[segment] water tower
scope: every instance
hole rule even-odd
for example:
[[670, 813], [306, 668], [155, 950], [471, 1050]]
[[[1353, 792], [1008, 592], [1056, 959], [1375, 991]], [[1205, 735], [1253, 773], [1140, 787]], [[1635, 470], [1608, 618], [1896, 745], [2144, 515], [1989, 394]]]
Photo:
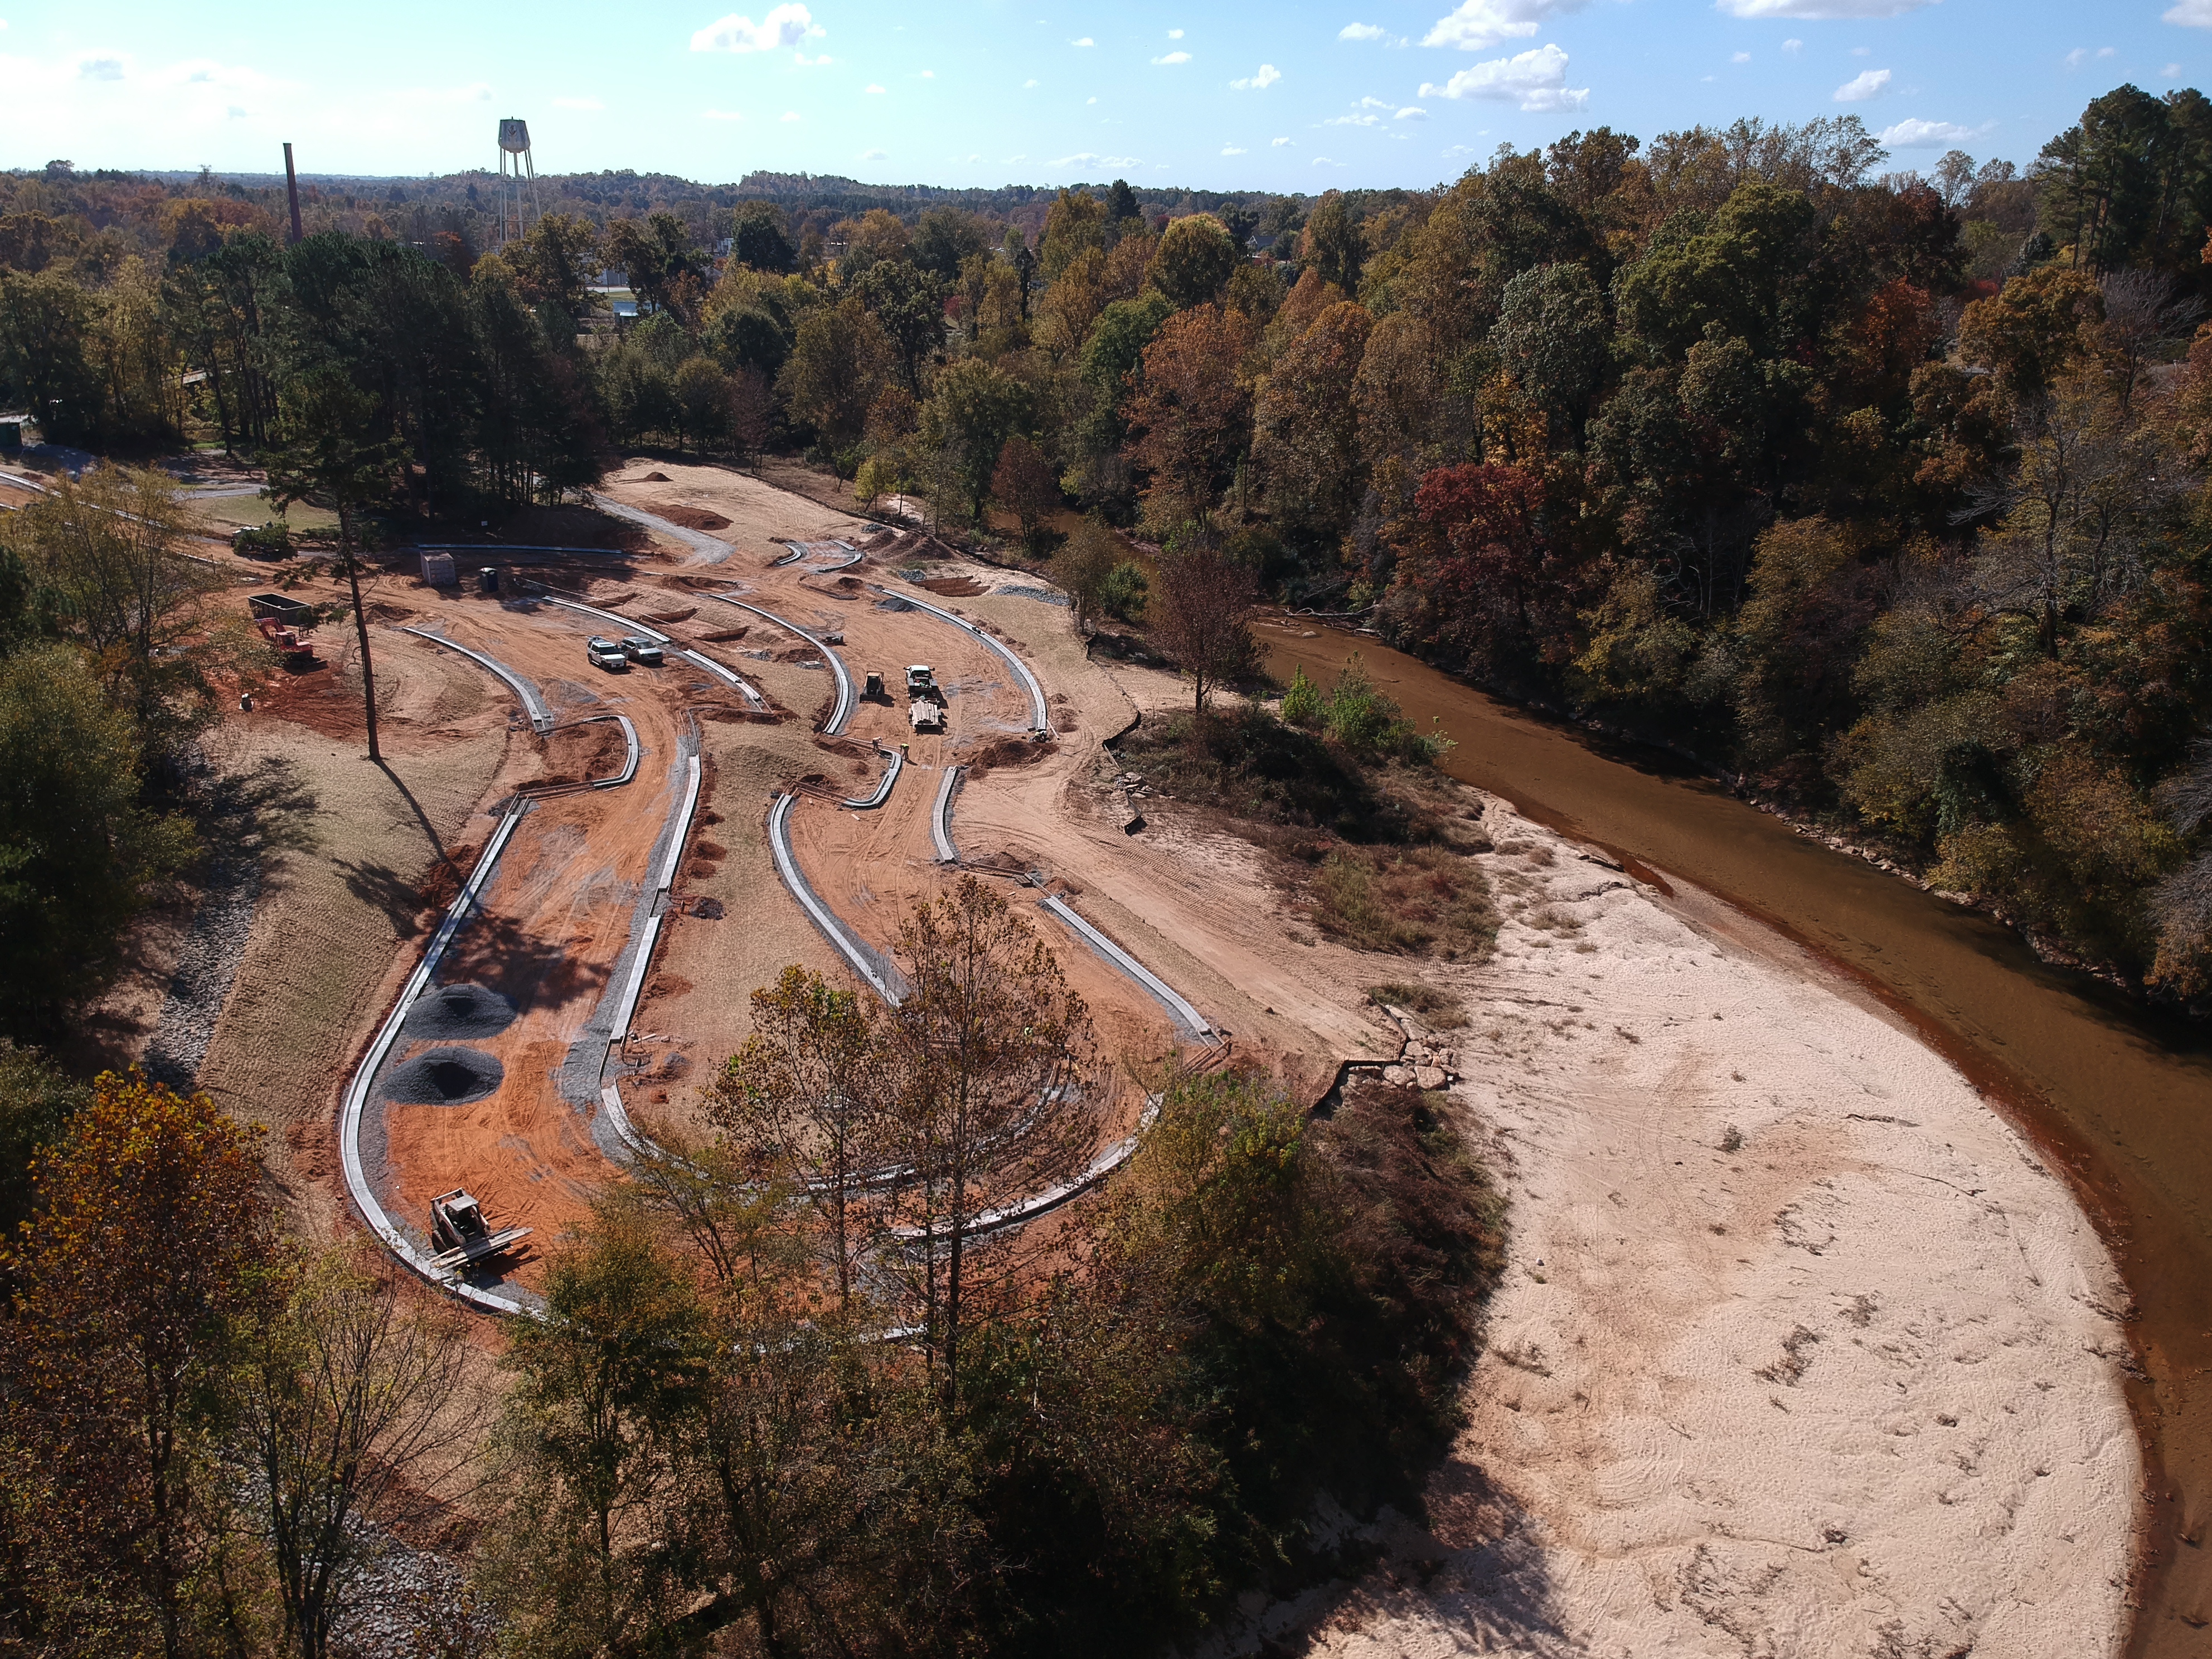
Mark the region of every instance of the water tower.
[[500, 203], [501, 218], [495, 246], [503, 246], [509, 240], [519, 240], [526, 234], [529, 221], [541, 216], [535, 187], [535, 173], [526, 121], [516, 117], [500, 120], [499, 138], [501, 179]]

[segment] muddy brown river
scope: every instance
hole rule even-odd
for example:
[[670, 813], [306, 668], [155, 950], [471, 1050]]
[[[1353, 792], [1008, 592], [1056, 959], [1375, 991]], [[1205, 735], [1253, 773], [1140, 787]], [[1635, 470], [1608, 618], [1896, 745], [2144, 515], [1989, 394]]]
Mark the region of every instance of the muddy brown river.
[[2113, 1249], [2132, 1295], [2137, 1369], [2128, 1394], [2144, 1443], [2147, 1475], [2138, 1614], [2127, 1651], [2135, 1659], [2179, 1659], [2212, 1652], [2212, 1555], [2204, 1536], [2212, 1518], [2212, 1043], [2201, 1030], [2148, 1012], [2096, 980], [2043, 963], [2009, 931], [1804, 836], [1685, 767], [1499, 702], [1376, 641], [1324, 629], [1308, 639], [1267, 624], [1259, 629], [1273, 674], [1287, 681], [1295, 665], [1325, 686], [1351, 651], [1425, 730], [1436, 716], [1455, 744], [1441, 763], [1450, 775], [1505, 798], [1529, 816], [1667, 876], [1685, 878], [1772, 922], [1859, 977], [1955, 1063], [2067, 1170]]

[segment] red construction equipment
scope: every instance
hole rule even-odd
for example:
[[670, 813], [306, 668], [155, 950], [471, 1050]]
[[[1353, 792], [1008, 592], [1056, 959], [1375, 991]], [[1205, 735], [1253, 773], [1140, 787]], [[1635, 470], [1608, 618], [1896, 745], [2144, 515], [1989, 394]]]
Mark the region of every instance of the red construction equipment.
[[262, 637], [274, 647], [289, 667], [317, 661], [317, 651], [311, 636], [313, 630], [286, 625], [266, 617], [258, 619], [256, 626]]

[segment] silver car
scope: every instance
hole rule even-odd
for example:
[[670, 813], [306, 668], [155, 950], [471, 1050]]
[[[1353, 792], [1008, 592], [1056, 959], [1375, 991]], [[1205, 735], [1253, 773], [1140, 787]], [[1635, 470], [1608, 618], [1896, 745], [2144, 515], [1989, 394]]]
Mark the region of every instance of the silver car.
[[592, 636], [586, 641], [587, 657], [593, 665], [607, 672], [627, 672], [629, 660], [620, 642], [600, 636]]
[[662, 650], [659, 644], [645, 637], [634, 635], [623, 637], [619, 642], [620, 647], [629, 660], [648, 666], [661, 666], [664, 660]]

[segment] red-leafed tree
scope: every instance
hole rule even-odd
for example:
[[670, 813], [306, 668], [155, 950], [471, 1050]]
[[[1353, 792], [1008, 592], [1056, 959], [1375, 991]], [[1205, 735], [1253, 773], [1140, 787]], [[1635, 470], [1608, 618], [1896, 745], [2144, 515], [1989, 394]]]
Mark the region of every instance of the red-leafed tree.
[[1545, 527], [1545, 484], [1534, 474], [1517, 465], [1480, 462], [1437, 469], [1425, 475], [1415, 495], [1415, 513], [1399, 550], [1407, 580], [1421, 595], [1430, 642], [1486, 672], [1507, 671], [1515, 659], [1559, 659], [1571, 650], [1565, 587]]

